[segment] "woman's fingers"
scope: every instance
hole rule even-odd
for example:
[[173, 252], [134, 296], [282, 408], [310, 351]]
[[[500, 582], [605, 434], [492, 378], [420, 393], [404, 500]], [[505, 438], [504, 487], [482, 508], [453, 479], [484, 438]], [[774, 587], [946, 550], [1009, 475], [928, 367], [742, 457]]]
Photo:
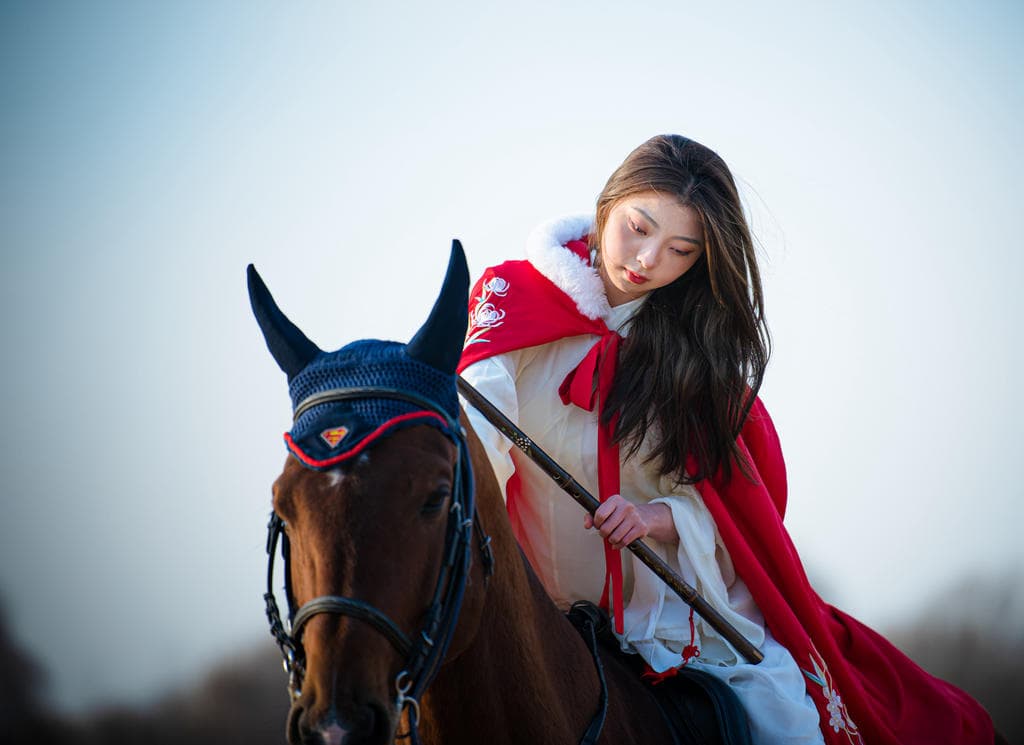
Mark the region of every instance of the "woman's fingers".
[[600, 505], [593, 515], [586, 513], [584, 517], [584, 528], [588, 530], [595, 527], [599, 527], [607, 518], [611, 513], [614, 507], [611, 501], [620, 495], [614, 495], [605, 502]]
[[619, 495], [613, 495], [596, 510], [593, 517], [586, 515], [584, 522], [585, 528], [597, 527], [601, 535], [611, 544], [613, 548], [620, 549], [638, 538], [645, 536], [648, 532], [648, 527], [637, 507]]
[[593, 522], [599, 528], [624, 504], [628, 504], [621, 495], [616, 494], [609, 497], [605, 502], [601, 503], [595, 512]]
[[624, 508], [631, 506], [622, 496], [617, 494], [610, 497], [598, 507], [593, 516], [592, 522], [593, 526], [597, 527], [603, 536], [607, 538], [611, 533], [621, 522], [624, 518]]
[[647, 534], [646, 527], [641, 524], [637, 524], [627, 525], [623, 522], [607, 539], [613, 549], [621, 549], [627, 546], [635, 540], [641, 538]]

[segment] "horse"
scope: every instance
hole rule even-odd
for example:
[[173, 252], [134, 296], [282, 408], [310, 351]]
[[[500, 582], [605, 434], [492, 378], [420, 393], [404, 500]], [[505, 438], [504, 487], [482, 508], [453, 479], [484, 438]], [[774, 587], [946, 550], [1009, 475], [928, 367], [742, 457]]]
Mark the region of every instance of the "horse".
[[[267, 614], [291, 675], [292, 704], [285, 729], [291, 745], [383, 745], [394, 742], [462, 744], [678, 743], [656, 701], [631, 665], [605, 649], [592, 648], [550, 598], [519, 549], [488, 459], [458, 402], [455, 373], [467, 325], [468, 271], [461, 246], [455, 241], [442, 290], [426, 322], [407, 344], [362, 340], [331, 353], [321, 351], [280, 311], [254, 267], [248, 269], [251, 304], [273, 357], [287, 375], [295, 409], [294, 427], [285, 436], [289, 452], [282, 472], [274, 484], [270, 527]], [[283, 544], [290, 627], [286, 630], [273, 595], [274, 558], [279, 539]]]

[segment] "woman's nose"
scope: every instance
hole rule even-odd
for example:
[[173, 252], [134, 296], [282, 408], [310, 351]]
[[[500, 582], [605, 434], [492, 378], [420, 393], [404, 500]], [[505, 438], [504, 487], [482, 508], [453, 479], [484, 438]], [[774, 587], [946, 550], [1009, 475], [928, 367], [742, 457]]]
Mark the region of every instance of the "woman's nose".
[[657, 258], [657, 249], [645, 244], [637, 253], [637, 261], [641, 268], [646, 269], [652, 268], [656, 262]]

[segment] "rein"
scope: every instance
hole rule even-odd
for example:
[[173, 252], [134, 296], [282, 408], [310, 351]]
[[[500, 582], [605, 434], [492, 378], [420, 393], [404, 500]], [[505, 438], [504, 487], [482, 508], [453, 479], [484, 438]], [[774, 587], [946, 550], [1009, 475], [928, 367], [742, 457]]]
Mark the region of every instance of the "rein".
[[[472, 471], [464, 428], [436, 402], [408, 391], [385, 387], [353, 387], [328, 390], [309, 396], [295, 407], [294, 420], [313, 406], [354, 399], [385, 398], [406, 401], [441, 417], [458, 445], [451, 506], [448, 515], [442, 565], [423, 627], [411, 639], [383, 612], [359, 599], [332, 595], [316, 597], [295, 610], [288, 565], [290, 548], [284, 522], [275, 512], [270, 515], [267, 541], [268, 563], [267, 591], [264, 596], [270, 629], [282, 652], [284, 667], [289, 676], [288, 690], [293, 701], [300, 697], [305, 670], [305, 654], [301, 640], [304, 624], [314, 616], [324, 613], [353, 617], [368, 623], [389, 641], [405, 662], [395, 681], [395, 706], [399, 716], [409, 707], [409, 737], [414, 745], [418, 745], [419, 699], [437, 673], [444, 658], [455, 629], [469, 575], [472, 531], [476, 528], [485, 576], [492, 576], [494, 563], [489, 537], [483, 532], [475, 506]], [[289, 611], [287, 628], [282, 620], [273, 589], [274, 564], [279, 540], [285, 565], [285, 589]]]

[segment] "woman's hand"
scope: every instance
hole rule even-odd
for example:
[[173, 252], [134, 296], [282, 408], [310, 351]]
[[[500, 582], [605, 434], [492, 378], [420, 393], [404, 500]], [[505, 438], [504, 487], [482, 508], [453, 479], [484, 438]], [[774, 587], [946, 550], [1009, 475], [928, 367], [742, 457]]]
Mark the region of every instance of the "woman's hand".
[[678, 543], [678, 537], [668, 505], [661, 503], [634, 505], [617, 493], [601, 504], [593, 516], [586, 514], [584, 520], [585, 530], [595, 527], [614, 549], [619, 550], [640, 538], [648, 536], [661, 543]]

